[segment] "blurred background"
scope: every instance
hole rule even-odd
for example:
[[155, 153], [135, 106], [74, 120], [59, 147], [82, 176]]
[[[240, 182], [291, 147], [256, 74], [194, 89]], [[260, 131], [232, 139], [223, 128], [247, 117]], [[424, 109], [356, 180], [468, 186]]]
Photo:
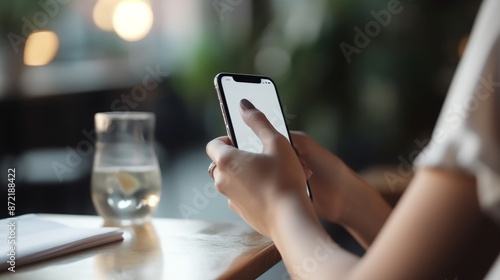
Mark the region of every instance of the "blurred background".
[[[397, 166], [413, 159], [412, 152], [421, 149], [420, 143], [429, 138], [455, 69], [465, 47], [480, 1], [451, 0], [435, 1], [357, 0], [318, 0], [314, 1], [284, 0], [253, 1], [249, 0], [91, 0], [87, 1], [67, 0], [0, 0], [0, 161], [2, 184], [6, 185], [7, 168], [16, 168], [16, 214], [31, 213], [95, 214], [90, 195], [90, 183], [95, 139], [93, 117], [97, 111], [149, 111], [155, 113], [157, 150], [163, 177], [162, 199], [155, 215], [161, 217], [218, 220], [238, 220], [220, 195], [208, 197], [202, 208], [195, 202], [199, 193], [214, 187], [206, 172], [209, 161], [204, 149], [207, 140], [226, 134], [212, 80], [219, 71], [268, 75], [276, 81], [290, 129], [306, 132], [359, 172], [379, 166]], [[7, 211], [0, 211], [0, 218], [7, 217]], [[275, 273], [281, 276], [282, 266]]]

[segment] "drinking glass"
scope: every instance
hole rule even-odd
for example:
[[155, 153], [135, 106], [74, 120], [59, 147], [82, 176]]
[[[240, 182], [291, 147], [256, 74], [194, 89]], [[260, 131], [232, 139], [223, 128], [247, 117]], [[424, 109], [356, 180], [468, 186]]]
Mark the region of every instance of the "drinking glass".
[[93, 203], [99, 215], [103, 217], [107, 223], [123, 225], [141, 224], [149, 220], [160, 200], [161, 188], [161, 175], [156, 155], [154, 149], [154, 133], [155, 117], [153, 113], [139, 112], [108, 112], [95, 114], [95, 126], [97, 138], [91, 183], [91, 190]]

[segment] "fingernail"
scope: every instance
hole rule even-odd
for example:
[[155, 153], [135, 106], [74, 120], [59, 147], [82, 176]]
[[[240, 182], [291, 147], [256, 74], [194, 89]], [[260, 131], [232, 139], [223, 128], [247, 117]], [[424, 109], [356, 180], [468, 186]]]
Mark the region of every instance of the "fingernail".
[[240, 106], [244, 109], [247, 110], [251, 109], [255, 109], [255, 107], [251, 102], [246, 99], [242, 99], [240, 102]]

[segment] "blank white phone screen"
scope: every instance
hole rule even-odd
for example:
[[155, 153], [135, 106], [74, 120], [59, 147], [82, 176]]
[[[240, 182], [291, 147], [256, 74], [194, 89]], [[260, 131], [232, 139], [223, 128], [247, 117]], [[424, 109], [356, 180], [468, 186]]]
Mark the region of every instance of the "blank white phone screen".
[[222, 78], [222, 87], [224, 92], [230, 119], [232, 123], [237, 144], [239, 149], [258, 153], [262, 152], [263, 147], [262, 143], [255, 133], [244, 122], [240, 114], [240, 100], [247, 99], [258, 109], [263, 112], [275, 129], [283, 135], [290, 141], [288, 136], [287, 129], [274, 84], [271, 80], [262, 78], [260, 83], [238, 82], [228, 75]]

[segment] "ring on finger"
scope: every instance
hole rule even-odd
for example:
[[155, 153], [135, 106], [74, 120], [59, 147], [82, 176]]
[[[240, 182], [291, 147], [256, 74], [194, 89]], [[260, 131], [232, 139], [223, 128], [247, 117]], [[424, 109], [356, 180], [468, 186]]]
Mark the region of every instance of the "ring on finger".
[[215, 162], [212, 161], [208, 168], [208, 173], [210, 177], [214, 178], [213, 175], [213, 170], [214, 170], [216, 166]]

